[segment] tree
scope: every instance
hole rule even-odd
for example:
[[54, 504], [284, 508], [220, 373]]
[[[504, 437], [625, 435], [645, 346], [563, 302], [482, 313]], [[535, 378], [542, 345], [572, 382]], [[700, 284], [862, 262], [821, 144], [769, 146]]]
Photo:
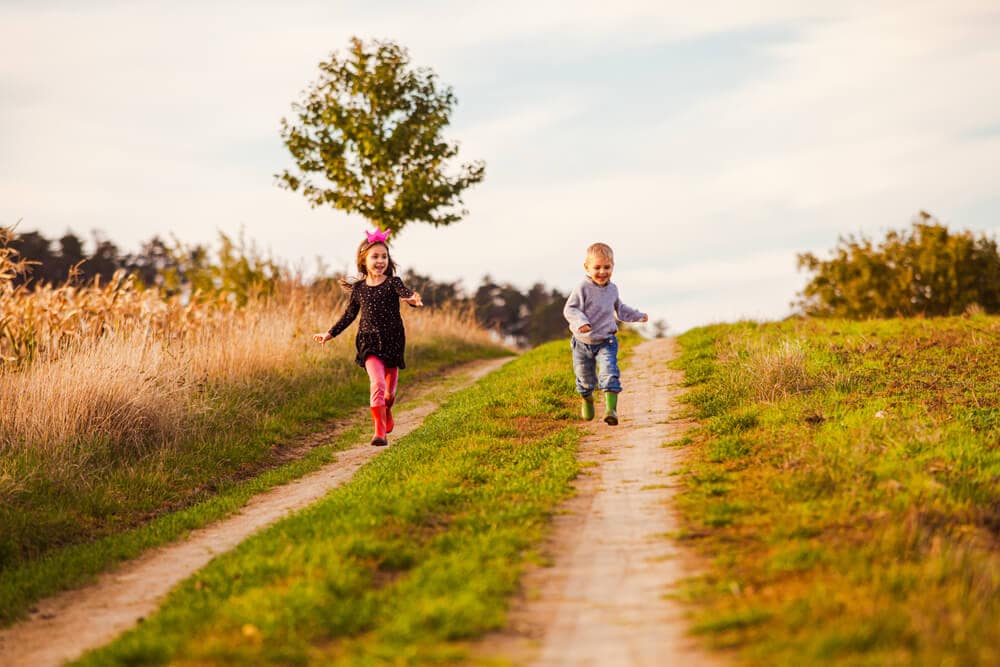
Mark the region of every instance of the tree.
[[178, 263], [172, 252], [172, 248], [163, 240], [158, 235], [154, 235], [150, 240], [142, 244], [139, 252], [127, 256], [125, 266], [129, 273], [136, 275], [145, 287], [163, 287], [165, 280], [164, 275], [170, 270], [176, 270]]
[[51, 241], [38, 232], [29, 232], [22, 234], [14, 234], [13, 229], [9, 229], [7, 238], [9, 246], [20, 257], [28, 263], [23, 271], [15, 272], [11, 279], [14, 286], [26, 283], [33, 278], [35, 282], [57, 282], [47, 270], [53, 263], [55, 257], [51, 247]]
[[566, 337], [568, 332], [568, 325], [563, 315], [563, 309], [568, 296], [555, 289], [547, 290], [543, 284], [537, 283], [531, 287], [526, 296], [529, 311], [527, 328], [525, 335], [528, 345], [535, 346], [550, 340]]
[[52, 284], [60, 283], [70, 278], [71, 273], [76, 277], [85, 258], [83, 243], [72, 231], [68, 230], [59, 240], [60, 251], [46, 280]]
[[450, 87], [439, 88], [436, 75], [427, 68], [411, 69], [408, 51], [393, 42], [374, 41], [368, 45], [355, 36], [344, 59], [334, 52], [328, 61], [319, 63], [320, 76], [293, 106], [294, 120], [281, 119], [281, 135], [297, 166], [296, 173], [286, 170], [276, 176], [279, 186], [302, 193], [314, 208], [325, 205], [364, 216], [379, 228], [396, 232], [412, 221], [426, 222], [435, 226], [452, 224], [468, 213], [462, 208], [461, 191], [483, 179], [486, 166], [480, 161], [464, 164], [452, 173], [448, 162], [458, 154], [457, 144], [445, 141], [441, 136], [456, 100]]
[[187, 246], [175, 238], [173, 246], [167, 247], [169, 256], [159, 274], [159, 287], [169, 294], [187, 292], [192, 295], [223, 296], [241, 306], [246, 305], [253, 296], [269, 296], [274, 294], [283, 275], [287, 273], [277, 261], [263, 253], [252, 240], [247, 240], [242, 229], [240, 235], [234, 239], [219, 230], [219, 245], [214, 261], [209, 247], [199, 244]]
[[527, 297], [509, 283], [501, 285], [496, 283], [487, 275], [472, 297], [477, 320], [487, 328], [497, 330], [501, 335], [518, 340], [526, 339], [530, 311]]
[[94, 251], [81, 266], [82, 275], [85, 283], [99, 276], [101, 283], [106, 283], [111, 280], [114, 274], [118, 269], [123, 268], [124, 263], [117, 246], [111, 241], [105, 238], [98, 232], [94, 230]]
[[815, 274], [801, 293], [797, 304], [807, 315], [860, 318], [924, 315], [937, 316], [960, 314], [974, 304], [989, 313], [1000, 312], [1000, 258], [996, 241], [983, 236], [975, 237], [970, 230], [954, 233], [928, 213], [920, 211], [909, 231], [890, 231], [878, 248], [865, 236], [841, 238], [830, 260], [821, 260], [810, 252], [798, 255], [799, 268]]
[[420, 293], [425, 306], [430, 308], [441, 307], [449, 305], [461, 307], [465, 301], [459, 281], [447, 282], [436, 282], [429, 276], [420, 274], [409, 268], [403, 276], [404, 283], [410, 288]]

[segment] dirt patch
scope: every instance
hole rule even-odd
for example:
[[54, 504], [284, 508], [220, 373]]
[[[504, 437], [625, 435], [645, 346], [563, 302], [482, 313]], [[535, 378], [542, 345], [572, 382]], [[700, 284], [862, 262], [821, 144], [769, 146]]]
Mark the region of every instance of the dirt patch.
[[[0, 665], [29, 665], [36, 667], [62, 664], [110, 641], [156, 611], [162, 599], [171, 589], [217, 556], [231, 549], [255, 532], [315, 502], [332, 490], [348, 481], [362, 465], [388, 448], [370, 447], [367, 435], [358, 447], [339, 453], [336, 461], [315, 472], [255, 497], [237, 515], [191, 533], [187, 539], [153, 550], [101, 576], [94, 585], [53, 596], [38, 603], [28, 620], [0, 631]], [[509, 358], [479, 361], [459, 367], [446, 376], [447, 392], [433, 386], [403, 400], [419, 400], [417, 408], [397, 411], [390, 443], [417, 428], [448, 394], [466, 387], [508, 362]]]
[[666, 597], [681, 579], [695, 572], [693, 559], [664, 535], [680, 527], [670, 506], [676, 486], [674, 474], [681, 465], [681, 452], [661, 446], [682, 436], [692, 422], [672, 418], [679, 413], [680, 372], [667, 370], [667, 362], [678, 353], [673, 339], [660, 339], [639, 344], [623, 376], [624, 390], [619, 401], [620, 426], [610, 427], [601, 422], [602, 406], [581, 444], [580, 459], [592, 462], [574, 484], [577, 493], [555, 515], [552, 535], [542, 551], [552, 567], [532, 567], [522, 579], [521, 590], [508, 614], [507, 628], [471, 646], [474, 665], [506, 659], [514, 664], [593, 666], [644, 665], [717, 665], [723, 661], [703, 651], [687, 633], [686, 611], [679, 603]]

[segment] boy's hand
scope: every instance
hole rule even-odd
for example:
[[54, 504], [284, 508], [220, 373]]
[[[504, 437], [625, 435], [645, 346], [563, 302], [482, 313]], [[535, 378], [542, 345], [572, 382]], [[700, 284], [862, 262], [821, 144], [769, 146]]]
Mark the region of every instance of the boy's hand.
[[641, 322], [648, 322], [649, 320], [649, 319], [648, 315], [644, 315], [640, 321]]
[[591, 331], [592, 329], [591, 325], [587, 324], [585, 324], [579, 328], [579, 332], [582, 333], [587, 333]]
[[317, 333], [313, 335], [313, 340], [321, 344], [325, 344], [325, 343], [333, 338], [327, 331], [322, 333]]
[[418, 292], [414, 292], [411, 296], [406, 298], [402, 298], [402, 302], [403, 301], [415, 307], [421, 307], [424, 305], [421, 298], [420, 294]]

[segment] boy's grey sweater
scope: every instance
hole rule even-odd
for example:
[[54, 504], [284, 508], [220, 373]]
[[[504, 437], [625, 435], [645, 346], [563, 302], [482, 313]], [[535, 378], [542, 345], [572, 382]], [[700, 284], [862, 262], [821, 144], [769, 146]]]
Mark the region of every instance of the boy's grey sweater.
[[[642, 321], [646, 314], [628, 306], [620, 301], [617, 287], [610, 280], [606, 286], [599, 286], [588, 277], [572, 291], [566, 302], [563, 312], [573, 336], [582, 343], [593, 344], [602, 342], [617, 332], [616, 313], [618, 320], [625, 322], [635, 322]], [[590, 324], [592, 330], [582, 334], [579, 329], [586, 324]]]

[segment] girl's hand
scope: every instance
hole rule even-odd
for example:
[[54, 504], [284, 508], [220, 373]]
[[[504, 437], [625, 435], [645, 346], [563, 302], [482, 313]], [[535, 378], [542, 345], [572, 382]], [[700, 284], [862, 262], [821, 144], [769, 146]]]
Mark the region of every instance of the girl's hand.
[[317, 333], [313, 335], [313, 340], [321, 344], [325, 344], [325, 343], [333, 338], [327, 331], [322, 333]]
[[414, 292], [411, 296], [406, 298], [402, 298], [402, 302], [403, 301], [413, 306], [417, 307], [421, 307], [424, 305], [421, 298], [420, 294], [418, 292]]
[[649, 319], [648, 315], [644, 315], [640, 321], [641, 322], [648, 322], [649, 320]]
[[587, 333], [591, 331], [592, 329], [590, 324], [585, 324], [579, 328], [579, 332], [582, 333]]

